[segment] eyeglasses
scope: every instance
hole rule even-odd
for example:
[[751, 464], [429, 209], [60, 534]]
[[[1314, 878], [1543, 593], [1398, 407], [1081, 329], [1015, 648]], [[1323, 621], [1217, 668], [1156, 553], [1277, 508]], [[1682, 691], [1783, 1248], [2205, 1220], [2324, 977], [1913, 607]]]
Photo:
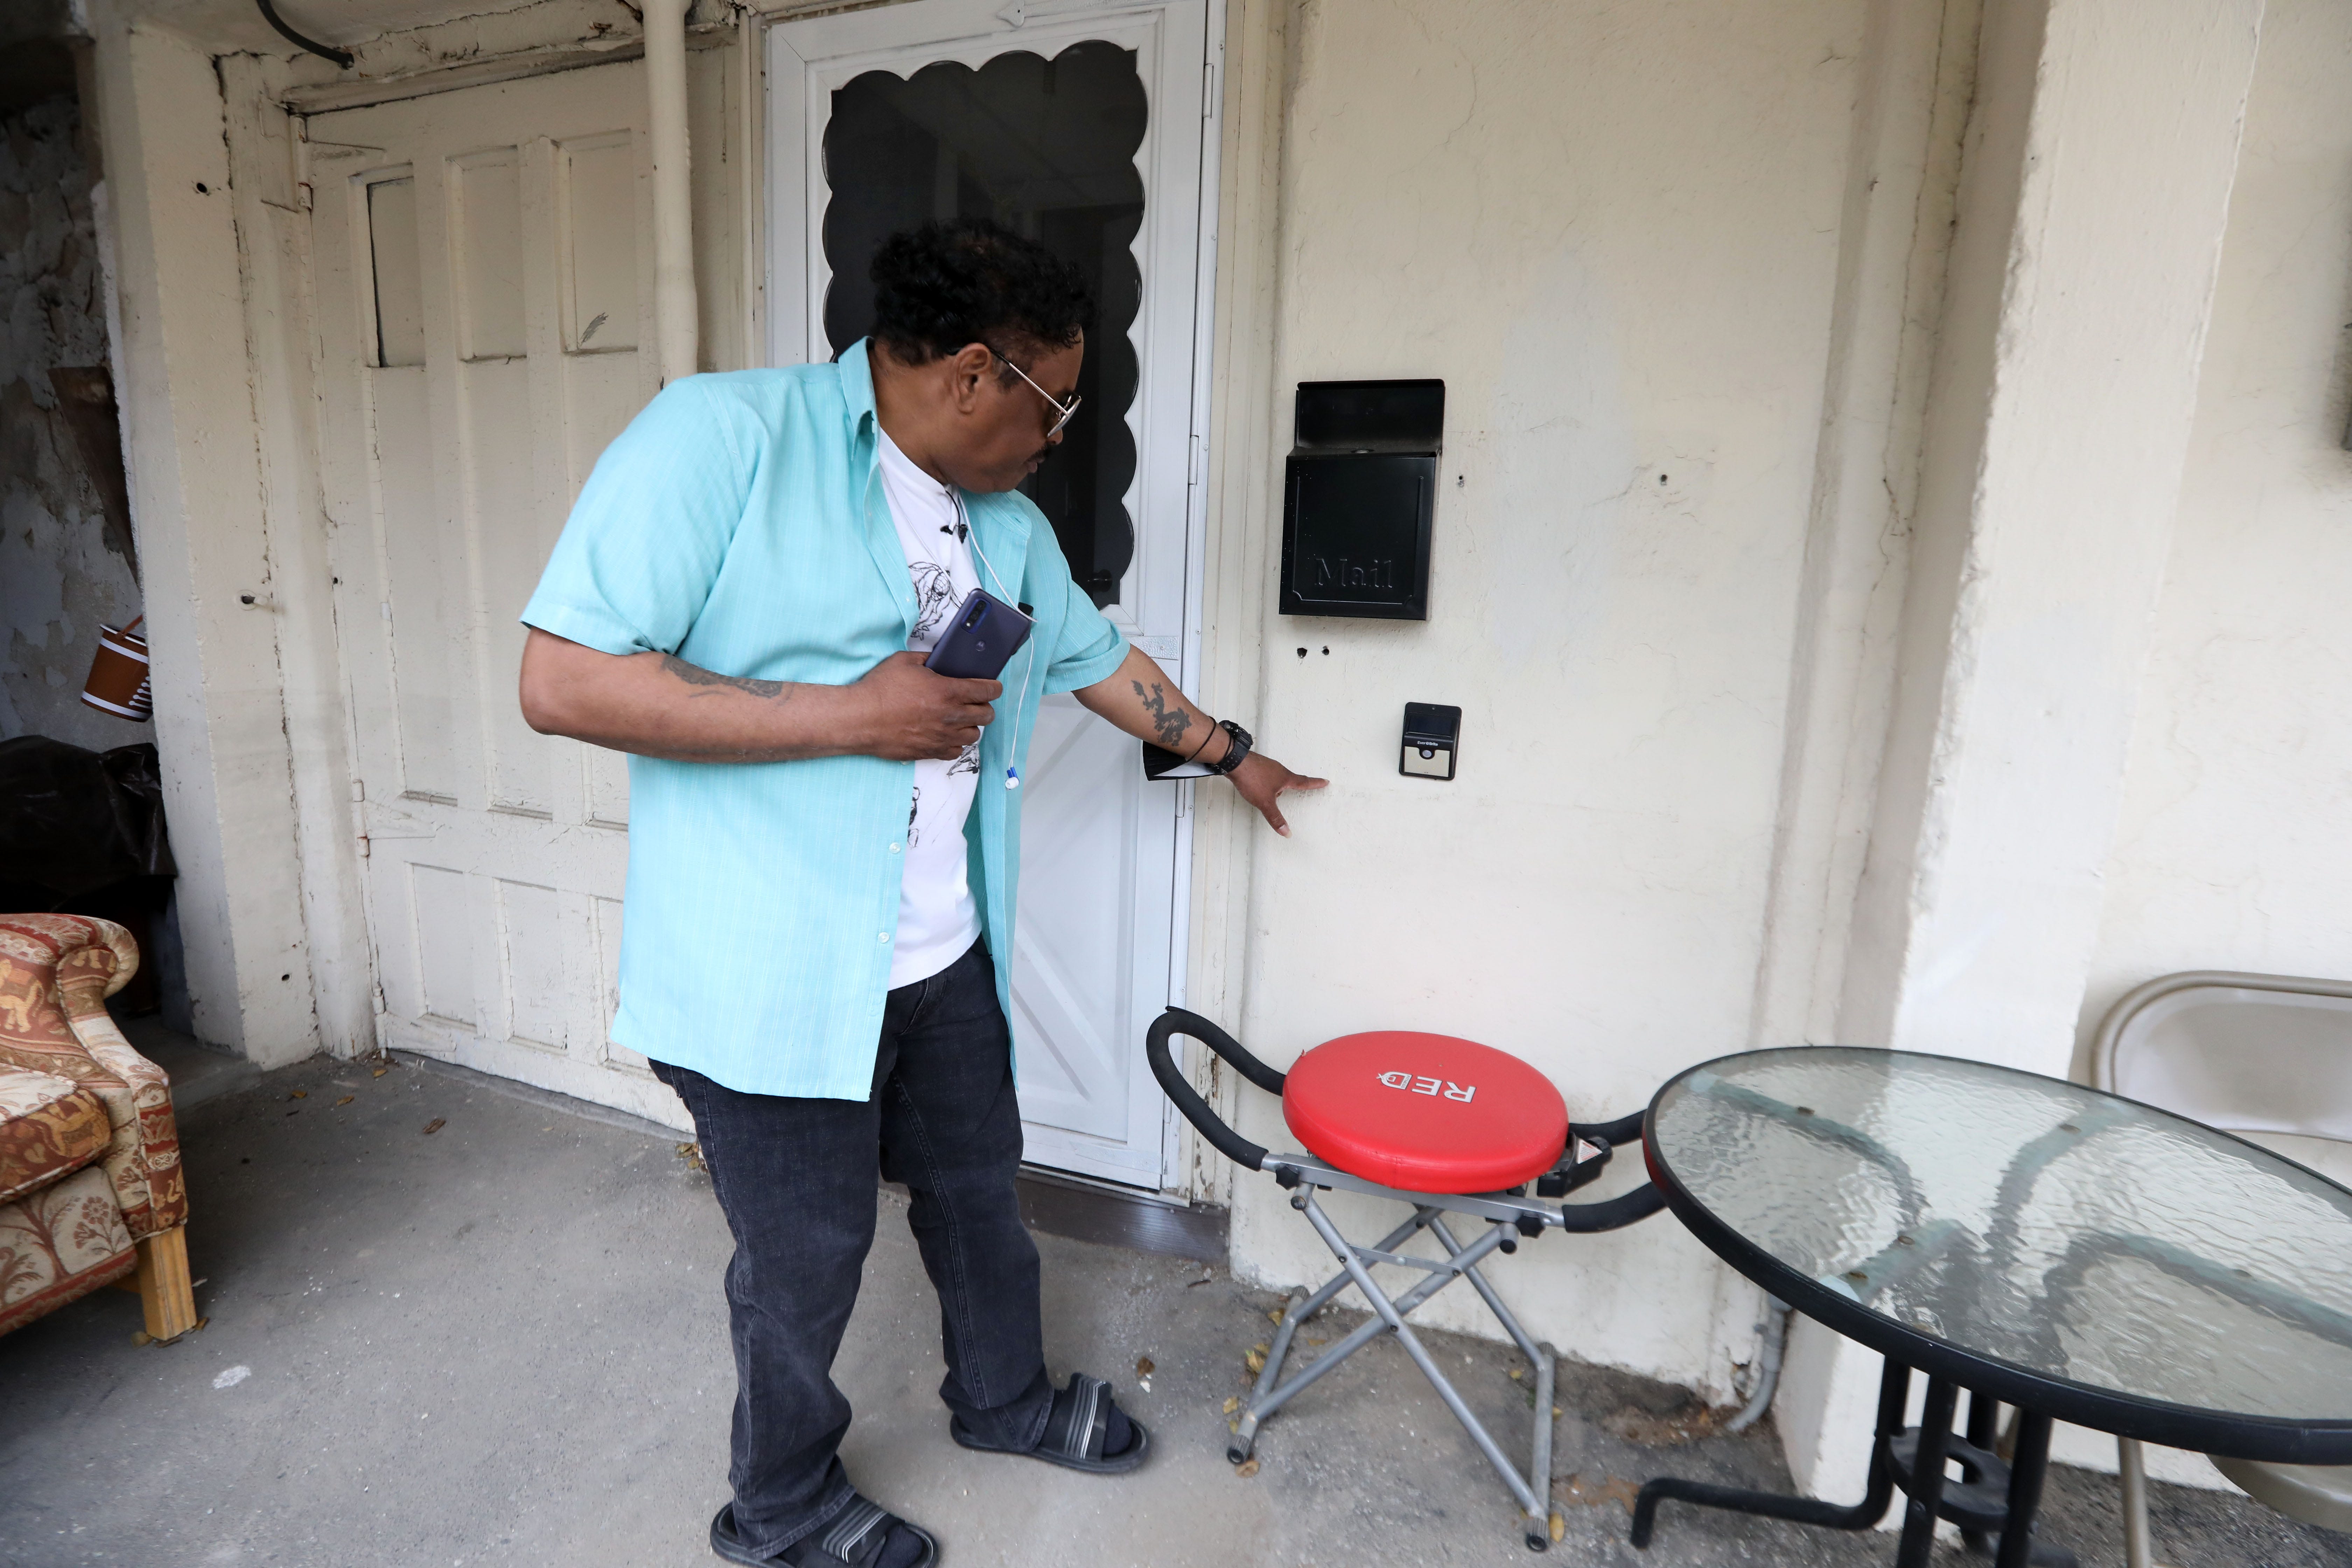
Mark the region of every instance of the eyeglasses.
[[1045, 431], [1045, 437], [1049, 441], [1059, 435], [1074, 416], [1083, 399], [1075, 393], [1066, 404], [1050, 395], [1015, 363], [992, 345], [982, 344], [989, 347], [992, 354], [1035, 391], [1051, 406], [1058, 412], [1058, 416]]

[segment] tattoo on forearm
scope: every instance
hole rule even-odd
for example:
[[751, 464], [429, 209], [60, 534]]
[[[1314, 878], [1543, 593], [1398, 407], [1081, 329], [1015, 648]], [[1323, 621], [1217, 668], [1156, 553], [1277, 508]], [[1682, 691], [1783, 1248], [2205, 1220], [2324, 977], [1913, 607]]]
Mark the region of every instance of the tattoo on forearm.
[[1148, 693], [1142, 682], [1138, 680], [1131, 683], [1146, 711], [1152, 716], [1153, 726], [1160, 744], [1169, 751], [1177, 750], [1183, 736], [1192, 724], [1192, 717], [1179, 707], [1172, 707], [1169, 704], [1163, 686], [1155, 681]]
[[666, 670], [691, 686], [732, 688], [763, 698], [776, 698], [785, 694], [786, 682], [721, 675], [697, 667], [667, 653], [662, 663]]

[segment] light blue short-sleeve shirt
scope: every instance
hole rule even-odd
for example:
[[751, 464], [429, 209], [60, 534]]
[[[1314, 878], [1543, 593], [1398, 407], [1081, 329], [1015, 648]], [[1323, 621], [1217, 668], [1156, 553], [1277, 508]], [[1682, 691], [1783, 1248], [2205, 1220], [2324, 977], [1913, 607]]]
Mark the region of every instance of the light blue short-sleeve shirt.
[[[847, 685], [906, 646], [917, 614], [911, 582], [877, 478], [876, 412], [864, 342], [833, 363], [693, 376], [666, 387], [600, 457], [521, 620], [608, 654], [661, 651], [719, 674], [793, 682]], [[897, 923], [914, 764], [857, 755], [768, 763], [683, 763], [632, 755], [628, 864], [614, 1041], [745, 1092], [863, 1100], [870, 1091]], [[981, 743], [981, 785], [966, 825], [970, 875], [1007, 1013], [1019, 863], [1020, 792], [1002, 785], [1024, 757], [1041, 698], [1106, 679], [1124, 659], [1127, 643], [1074, 581], [1050, 526], [1025, 496], [964, 494], [981, 553], [1036, 618], [1032, 638], [1004, 672], [1005, 693]]]

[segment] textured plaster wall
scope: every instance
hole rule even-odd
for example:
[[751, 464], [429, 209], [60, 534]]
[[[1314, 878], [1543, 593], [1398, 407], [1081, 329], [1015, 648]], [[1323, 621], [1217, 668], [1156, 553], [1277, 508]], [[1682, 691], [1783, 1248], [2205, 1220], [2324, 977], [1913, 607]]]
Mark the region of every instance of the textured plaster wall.
[[[2222, 257], [2194, 433], [2129, 753], [2118, 832], [2107, 863], [2103, 925], [2078, 1026], [2077, 1065], [2084, 1069], [2100, 1020], [2126, 990], [2165, 973], [2228, 969], [2337, 977], [2352, 971], [2352, 627], [2342, 608], [2352, 594], [2352, 456], [2342, 445], [2352, 404], [2352, 110], [2339, 87], [2352, 62], [2352, 12], [2327, 0], [2269, 0]], [[2150, 1472], [2185, 1484], [2224, 1485], [2202, 1457], [2150, 1450]], [[2092, 1434], [2061, 1430], [2053, 1450], [2072, 1462], [2112, 1468], [2113, 1444]]]
[[2102, 939], [2080, 1021], [2083, 1047], [2122, 993], [2158, 974], [2200, 967], [2352, 977], [2352, 455], [2343, 448], [2352, 376], [2352, 110], [2339, 89], [2352, 63], [2352, 11], [2329, 0], [2270, 0], [2227, 237], [2193, 442], [2130, 753], [2120, 830], [2109, 861]]
[[[1523, 1055], [1566, 1089], [1574, 1115], [1635, 1110], [1671, 1072], [1748, 1044], [1775, 813], [1794, 613], [1819, 426], [1863, 5], [1856, 0], [1580, 5], [1349, 0], [1296, 13], [1282, 188], [1276, 451], [1286, 450], [1291, 386], [1303, 378], [1443, 376], [1449, 390], [1429, 621], [1414, 624], [1269, 616], [1259, 736], [1285, 763], [1332, 777], [1330, 795], [1291, 808], [1295, 837], [1257, 846], [1244, 1038], [1279, 1062], [1335, 1034], [1385, 1026], [1456, 1032]], [[1542, 1239], [1496, 1272], [1514, 1307], [1564, 1352], [1729, 1392], [1732, 1357], [1752, 1344], [1753, 1298], [1670, 1220], [1607, 1237]], [[1267, 1280], [1327, 1272], [1330, 1261], [1266, 1181], [1236, 1185], [1235, 1260]], [[1398, 776], [1398, 732], [1406, 700], [1464, 707], [1460, 779], [1448, 784]], [[1242, 1096], [1253, 1137], [1286, 1138], [1265, 1097]], [[1476, 1331], [1481, 1314], [1467, 1297], [1439, 1318]]]
[[100, 712], [79, 701], [102, 622], [123, 624], [139, 612], [139, 594], [127, 562], [103, 528], [101, 505], [49, 382], [50, 368], [108, 363], [102, 276], [93, 222], [90, 172], [81, 153], [76, 100], [66, 95], [0, 119], [0, 740], [33, 732], [99, 750], [152, 738], [151, 728]]

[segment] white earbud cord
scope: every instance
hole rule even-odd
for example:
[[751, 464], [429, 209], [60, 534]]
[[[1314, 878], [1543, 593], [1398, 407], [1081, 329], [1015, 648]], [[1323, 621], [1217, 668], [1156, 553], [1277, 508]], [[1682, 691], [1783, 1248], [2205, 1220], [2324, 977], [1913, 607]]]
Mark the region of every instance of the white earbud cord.
[[[981, 547], [976, 530], [971, 526], [968, 511], [959, 489], [950, 485], [949, 490], [959, 519], [959, 533], [995, 584], [1000, 597], [1007, 603], [1017, 604], [1017, 600], [1005, 586]], [[1025, 704], [1035, 659], [1034, 639], [1024, 651], [1026, 657], [1022, 691], [1014, 711], [1016, 745], [1018, 715]], [[1004, 787], [1008, 790], [1019, 789], [1021, 783], [1017, 765], [1008, 765]]]

